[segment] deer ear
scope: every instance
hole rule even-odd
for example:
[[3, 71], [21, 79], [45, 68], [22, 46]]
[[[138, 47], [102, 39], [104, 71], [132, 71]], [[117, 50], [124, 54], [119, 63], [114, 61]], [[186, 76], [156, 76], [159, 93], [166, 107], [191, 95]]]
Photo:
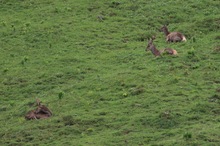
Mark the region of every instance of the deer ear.
[[40, 105], [41, 103], [40, 99], [36, 98], [37, 105]]
[[157, 39], [156, 38], [156, 36], [154, 35], [150, 38], [153, 40]]

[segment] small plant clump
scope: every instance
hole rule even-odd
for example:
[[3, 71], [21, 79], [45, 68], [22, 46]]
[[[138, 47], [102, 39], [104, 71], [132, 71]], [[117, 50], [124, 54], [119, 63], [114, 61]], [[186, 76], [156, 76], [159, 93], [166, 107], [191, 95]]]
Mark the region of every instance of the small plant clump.
[[192, 137], [192, 133], [186, 132], [183, 136], [184, 139], [186, 140], [190, 140]]
[[64, 92], [59, 92], [58, 97], [60, 100], [64, 97]]

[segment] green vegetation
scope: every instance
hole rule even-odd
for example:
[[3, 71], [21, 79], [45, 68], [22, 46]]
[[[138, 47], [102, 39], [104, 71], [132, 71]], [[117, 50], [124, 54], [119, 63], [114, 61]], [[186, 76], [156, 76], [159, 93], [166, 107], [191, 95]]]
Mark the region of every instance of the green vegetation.
[[[122, 0], [118, 1], [110, 0], [0, 0], [0, 58], [0, 101], [0, 145], [16, 146], [31, 145], [93, 146], [148, 145], [192, 145], [196, 146], [201, 145], [220, 146], [220, 73], [220, 4], [218, 0], [178, 0], [174, 1], [168, 0]], [[34, 108], [35, 98], [40, 98], [42, 102], [50, 108], [53, 113], [51, 119], [26, 121], [23, 116], [30, 110]], [[155, 58], [150, 51], [145, 51], [148, 40], [153, 34], [157, 37], [154, 43], [159, 50], [168, 47], [175, 48], [180, 56], [176, 57], [165, 55], [161, 58]], [[181, 43], [166, 43], [164, 34], [158, 30], [163, 24], [168, 24], [169, 31], [181, 31], [187, 37], [187, 42]]]

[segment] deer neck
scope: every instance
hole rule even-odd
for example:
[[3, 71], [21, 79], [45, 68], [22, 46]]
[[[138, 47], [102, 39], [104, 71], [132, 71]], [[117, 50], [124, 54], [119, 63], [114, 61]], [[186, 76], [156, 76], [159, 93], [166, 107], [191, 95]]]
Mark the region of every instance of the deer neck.
[[152, 44], [149, 49], [152, 51], [157, 50], [155, 46]]
[[170, 33], [166, 27], [164, 27], [163, 31], [166, 36], [170, 34]]

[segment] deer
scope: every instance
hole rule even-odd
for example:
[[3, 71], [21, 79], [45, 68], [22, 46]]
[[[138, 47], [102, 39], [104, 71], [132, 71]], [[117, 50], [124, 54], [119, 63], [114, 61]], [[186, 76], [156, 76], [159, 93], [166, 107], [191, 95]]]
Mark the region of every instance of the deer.
[[153, 43], [153, 40], [157, 37], [153, 36], [152, 37], [151, 39], [150, 39], [146, 48], [146, 51], [150, 50], [155, 57], [159, 56], [162, 57], [161, 54], [165, 52], [170, 55], [178, 55], [177, 51], [176, 50], [171, 48], [167, 48], [160, 50], [157, 49]]
[[48, 117], [52, 116], [52, 112], [44, 105], [42, 105], [40, 100], [38, 99], [36, 99], [37, 105], [38, 106], [36, 110], [35, 111], [36, 114], [44, 114], [48, 116]]
[[153, 36], [149, 41], [147, 47], [146, 46], [146, 51], [149, 50], [150, 50], [155, 57], [159, 56], [162, 57], [160, 52], [155, 46], [153, 43], [153, 41], [155, 38], [155, 36]]
[[169, 32], [167, 27], [165, 24], [162, 28], [161, 26], [161, 31], [163, 31], [166, 37], [166, 42], [185, 42], [186, 40], [186, 38], [182, 33], [178, 32]]
[[50, 117], [48, 115], [41, 113], [36, 114], [36, 110], [32, 110], [30, 111], [25, 115], [25, 119], [30, 120], [44, 119]]
[[25, 116], [26, 119], [29, 120], [40, 119], [44, 119], [49, 117], [52, 116], [52, 112], [44, 105], [42, 105], [40, 100], [38, 99], [36, 99], [37, 105], [37, 109], [29, 111]]

